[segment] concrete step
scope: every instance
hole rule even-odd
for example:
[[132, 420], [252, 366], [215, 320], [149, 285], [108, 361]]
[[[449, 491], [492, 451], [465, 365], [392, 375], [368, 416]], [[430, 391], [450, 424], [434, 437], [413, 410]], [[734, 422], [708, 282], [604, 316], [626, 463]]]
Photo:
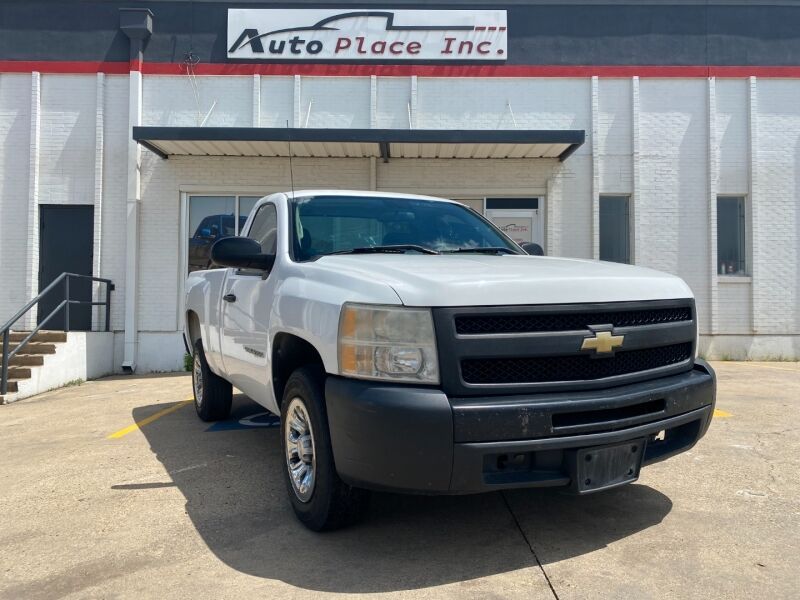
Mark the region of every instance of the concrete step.
[[9, 379], [13, 378], [18, 380], [27, 379], [31, 378], [31, 368], [27, 367], [10, 366], [8, 369], [8, 373]]
[[[11, 358], [9, 362], [9, 366], [28, 366], [26, 367], [41, 366], [44, 364], [44, 356], [40, 355], [18, 354]], [[24, 348], [21, 352], [25, 352]]]
[[7, 390], [9, 394], [15, 393], [18, 392], [18, 387], [17, 380], [15, 379], [9, 379], [8, 384], [8, 388]]
[[[30, 342], [26, 344], [21, 352], [27, 355], [34, 355], [53, 354], [56, 352], [56, 348], [55, 344], [50, 343]], [[19, 344], [11, 343], [9, 352], [15, 350]]]
[[[67, 333], [62, 331], [43, 330], [36, 333], [29, 343], [41, 343], [45, 342], [50, 343], [62, 343], [67, 341]], [[30, 332], [20, 331], [10, 331], [10, 342], [20, 342], [28, 336]]]

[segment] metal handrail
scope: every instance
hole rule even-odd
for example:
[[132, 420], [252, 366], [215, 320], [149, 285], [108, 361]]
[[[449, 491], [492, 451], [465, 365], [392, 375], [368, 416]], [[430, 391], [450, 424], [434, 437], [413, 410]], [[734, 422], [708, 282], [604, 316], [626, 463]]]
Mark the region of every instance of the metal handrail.
[[[51, 319], [63, 308], [65, 312], [65, 332], [70, 330], [69, 316], [71, 304], [98, 306], [105, 306], [105, 331], [110, 331], [110, 315], [111, 293], [115, 288], [112, 280], [90, 276], [64, 272], [60, 275], [35, 297], [20, 309], [0, 330], [2, 334], [2, 362], [0, 368], [0, 395], [6, 394], [8, 387], [8, 371], [10, 359], [14, 357], [42, 328]], [[11, 327], [34, 306], [38, 305], [45, 295], [52, 291], [61, 281], [65, 281], [65, 289], [64, 300], [31, 331], [17, 346], [14, 350], [10, 352], [10, 335]], [[70, 300], [70, 287], [69, 283], [71, 278], [83, 279], [106, 284], [105, 301], [101, 302], [74, 300]]]

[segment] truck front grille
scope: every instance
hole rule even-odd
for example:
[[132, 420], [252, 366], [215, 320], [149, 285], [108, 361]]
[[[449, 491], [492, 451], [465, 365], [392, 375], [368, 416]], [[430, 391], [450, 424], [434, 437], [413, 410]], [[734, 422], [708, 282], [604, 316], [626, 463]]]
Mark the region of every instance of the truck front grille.
[[[450, 395], [457, 397], [503, 394], [521, 394], [551, 391], [590, 389], [621, 385], [645, 379], [670, 375], [692, 368], [696, 339], [696, 314], [693, 299], [584, 304], [434, 308], [433, 312], [443, 389]], [[623, 343], [610, 351], [599, 351], [597, 344], [585, 346], [583, 342], [610, 334]]]
[[515, 358], [467, 359], [461, 361], [461, 369], [464, 382], [471, 384], [512, 384], [568, 381], [593, 380], [651, 370], [680, 363], [692, 358], [693, 346], [691, 342], [652, 348], [617, 352], [613, 357], [599, 359], [586, 355]]

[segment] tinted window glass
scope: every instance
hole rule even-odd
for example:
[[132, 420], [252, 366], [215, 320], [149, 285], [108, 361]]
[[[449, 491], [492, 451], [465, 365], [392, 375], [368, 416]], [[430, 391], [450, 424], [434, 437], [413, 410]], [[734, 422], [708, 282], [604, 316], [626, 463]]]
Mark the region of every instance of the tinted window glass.
[[258, 201], [263, 196], [239, 196], [239, 206], [240, 226], [244, 225], [250, 213]]
[[600, 201], [599, 229], [600, 233], [600, 260], [624, 263], [630, 263], [630, 231], [629, 198], [625, 196], [601, 196]]
[[718, 274], [743, 276], [747, 275], [746, 260], [746, 222], [745, 197], [718, 197], [717, 202], [717, 234]]
[[236, 234], [235, 221], [235, 204], [236, 198], [232, 196], [198, 196], [189, 197], [189, 231], [188, 268], [189, 272], [211, 268], [210, 253], [210, 248], [216, 240]]
[[275, 204], [265, 204], [259, 208], [247, 237], [253, 239], [261, 244], [262, 253], [267, 254], [275, 254], [277, 245], [277, 216]]
[[365, 247], [401, 245], [415, 245], [442, 252], [453, 251], [463, 248], [500, 247], [519, 253], [519, 248], [474, 212], [461, 205], [443, 202], [397, 198], [335, 196], [326, 197], [300, 198], [293, 202], [293, 248], [295, 259], [303, 261], [322, 255]]

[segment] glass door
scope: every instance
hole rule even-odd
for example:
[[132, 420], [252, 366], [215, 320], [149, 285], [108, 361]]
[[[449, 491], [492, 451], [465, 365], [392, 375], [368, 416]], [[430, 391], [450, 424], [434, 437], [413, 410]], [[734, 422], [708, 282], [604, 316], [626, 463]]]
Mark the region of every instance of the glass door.
[[262, 196], [212, 195], [190, 195], [188, 199], [188, 272], [207, 269], [211, 267], [210, 254], [210, 249], [214, 242], [221, 238], [239, 235], [253, 207]]
[[487, 198], [485, 216], [510, 237], [519, 244], [534, 243], [544, 246], [544, 222], [539, 205], [539, 198]]

